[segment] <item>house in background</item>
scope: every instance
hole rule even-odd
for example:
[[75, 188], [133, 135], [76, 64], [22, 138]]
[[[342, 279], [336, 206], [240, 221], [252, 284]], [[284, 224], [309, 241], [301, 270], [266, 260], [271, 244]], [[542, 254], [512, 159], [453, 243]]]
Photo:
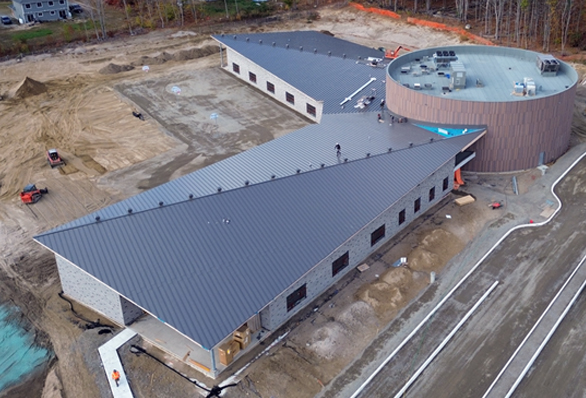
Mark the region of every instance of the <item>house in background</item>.
[[69, 12], [68, 1], [66, 0], [13, 0], [12, 3], [15, 18], [22, 24], [36, 21], [41, 22], [55, 21], [63, 19], [67, 19], [71, 18], [71, 13]]

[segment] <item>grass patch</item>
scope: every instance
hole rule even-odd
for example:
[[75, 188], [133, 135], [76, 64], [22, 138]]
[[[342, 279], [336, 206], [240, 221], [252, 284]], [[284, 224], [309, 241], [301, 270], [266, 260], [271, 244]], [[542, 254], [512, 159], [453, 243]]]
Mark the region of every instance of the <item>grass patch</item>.
[[12, 39], [15, 41], [20, 41], [25, 42], [32, 39], [48, 36], [53, 34], [53, 30], [46, 28], [40, 28], [42, 29], [35, 30], [25, 31], [12, 34]]

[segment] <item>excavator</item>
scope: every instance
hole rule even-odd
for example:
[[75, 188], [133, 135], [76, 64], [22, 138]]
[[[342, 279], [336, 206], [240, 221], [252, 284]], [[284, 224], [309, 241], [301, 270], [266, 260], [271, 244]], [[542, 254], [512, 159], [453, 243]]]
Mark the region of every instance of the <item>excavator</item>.
[[406, 51], [411, 51], [411, 50], [407, 48], [400, 45], [394, 51], [390, 50], [384, 50], [385, 52], [385, 58], [390, 59], [394, 59], [398, 57], [399, 56], [398, 52], [402, 49]]

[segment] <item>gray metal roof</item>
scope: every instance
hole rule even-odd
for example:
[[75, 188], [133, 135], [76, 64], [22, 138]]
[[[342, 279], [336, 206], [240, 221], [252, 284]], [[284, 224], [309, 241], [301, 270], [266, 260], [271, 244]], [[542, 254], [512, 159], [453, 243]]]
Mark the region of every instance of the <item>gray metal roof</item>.
[[[367, 57], [385, 57], [380, 51], [331, 37], [316, 31], [256, 34], [238, 36], [228, 35], [216, 35], [214, 38], [314, 99], [324, 101], [323, 114], [340, 113], [365, 112], [354, 107], [358, 98], [375, 93], [377, 105], [385, 96], [385, 70], [382, 63], [375, 67], [369, 65]], [[354, 99], [343, 107], [339, 105], [346, 98], [370, 80], [371, 77], [377, 79], [356, 95]], [[332, 56], [327, 55], [328, 49], [332, 49]], [[290, 42], [289, 50], [283, 46]], [[280, 43], [273, 47], [271, 42]], [[370, 106], [376, 110], [379, 106]], [[303, 50], [298, 49], [302, 46]]]
[[[408, 84], [412, 89], [417, 82], [423, 87], [427, 84], [431, 84], [433, 88], [420, 90], [422, 94], [445, 97], [449, 99], [488, 102], [523, 101], [542, 98], [545, 96], [557, 94], [566, 90], [577, 82], [578, 76], [575, 70], [563, 61], [559, 61], [561, 66], [557, 76], [542, 76], [536, 65], [536, 59], [541, 54], [531, 51], [513, 48], [489, 46], [449, 46], [425, 49], [406, 53], [389, 64], [388, 72], [392, 79], [402, 84]], [[466, 73], [466, 88], [444, 93], [442, 87], [449, 86], [449, 79], [444, 76], [439, 76], [438, 72], [449, 74], [450, 68], [441, 68], [428, 74], [424, 74], [423, 69], [430, 69], [434, 64], [432, 57], [437, 50], [454, 51], [465, 69]], [[534, 79], [537, 89], [537, 96], [513, 96], [514, 82], [523, 82], [525, 77]], [[410, 67], [409, 73], [400, 73], [403, 67]], [[476, 85], [477, 79], [481, 82], [481, 88]]]
[[244, 186], [245, 181], [255, 184], [270, 180], [272, 175], [279, 178], [295, 174], [298, 168], [303, 172], [320, 167], [323, 162], [327, 167], [338, 163], [334, 148], [336, 143], [341, 143], [343, 158], [353, 160], [365, 157], [366, 153], [377, 154], [387, 152], [388, 148], [399, 149], [408, 147], [410, 143], [417, 144], [428, 142], [430, 138], [441, 139], [445, 137], [409, 124], [399, 124], [389, 125], [387, 114], [385, 123], [379, 123], [376, 113], [362, 113], [331, 115], [324, 115], [321, 124], [311, 125], [201, 169], [85, 216], [56, 228], [58, 230], [94, 222], [95, 217], [99, 216], [103, 220], [127, 214], [129, 208], [136, 212], [158, 207], [160, 201], [169, 204], [185, 201], [191, 194], [198, 197], [214, 194], [219, 186], [224, 191]]
[[207, 348], [213, 347], [364, 226], [446, 162], [451, 161], [460, 150], [477, 138], [479, 133], [471, 133], [299, 174], [292, 176], [116, 218], [38, 235], [36, 240], [73, 263]]

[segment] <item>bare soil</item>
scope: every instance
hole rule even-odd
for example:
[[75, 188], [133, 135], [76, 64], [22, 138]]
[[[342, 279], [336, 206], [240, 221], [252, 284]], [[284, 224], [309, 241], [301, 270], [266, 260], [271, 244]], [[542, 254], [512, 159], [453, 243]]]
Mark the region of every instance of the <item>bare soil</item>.
[[[0, 143], [0, 240], [3, 244], [0, 259], [0, 301], [13, 301], [37, 330], [37, 342], [53, 349], [57, 359], [21, 385], [0, 395], [14, 397], [108, 397], [107, 385], [96, 350], [109, 338], [77, 316], [58, 295], [61, 289], [54, 260], [50, 253], [31, 240], [34, 235], [306, 125], [307, 121], [219, 70], [219, 57], [208, 37], [201, 37], [190, 32], [158, 31], [147, 35], [66, 50], [55, 55], [42, 55], [4, 62], [0, 69]], [[456, 207], [449, 198], [366, 261], [370, 267], [365, 273], [353, 272], [272, 337], [289, 330], [289, 335], [238, 376], [239, 386], [227, 392], [226, 397], [313, 397], [377, 336], [382, 328], [427, 287], [431, 271], [437, 272], [477, 234], [493, 222], [507, 222], [507, 213], [488, 210], [489, 201], [508, 195], [510, 187], [497, 177], [481, 176], [470, 183], [486, 185], [485, 196], [470, 206]], [[412, 49], [459, 42], [459, 37], [344, 8], [319, 10], [320, 19], [309, 24], [306, 20], [281, 22], [274, 26], [250, 26], [245, 28], [255, 32], [271, 30], [326, 30], [338, 37], [373, 47], [403, 45]], [[123, 350], [134, 392], [141, 397], [191, 396], [197, 389], [188, 381], [146, 357], [137, 357]], [[18, 194], [27, 183], [49, 188], [49, 193], [33, 206], [21, 205]], [[56, 147], [66, 161], [66, 166], [52, 169], [46, 164], [45, 151]], [[97, 320], [100, 316], [78, 305], [74, 308], [84, 319]], [[533, 184], [540, 176], [520, 174], [521, 186]], [[220, 126], [212, 124], [208, 115], [213, 109], [221, 113]], [[408, 266], [396, 268], [391, 265], [405, 255], [409, 260]], [[204, 92], [207, 103], [188, 100]], [[145, 122], [131, 115], [134, 110], [145, 114]], [[181, 98], [172, 92], [173, 85], [181, 88]], [[239, 361], [248, 362], [259, 350]], [[237, 108], [233, 96], [241, 99]], [[141, 68], [149, 65], [148, 73]]]

